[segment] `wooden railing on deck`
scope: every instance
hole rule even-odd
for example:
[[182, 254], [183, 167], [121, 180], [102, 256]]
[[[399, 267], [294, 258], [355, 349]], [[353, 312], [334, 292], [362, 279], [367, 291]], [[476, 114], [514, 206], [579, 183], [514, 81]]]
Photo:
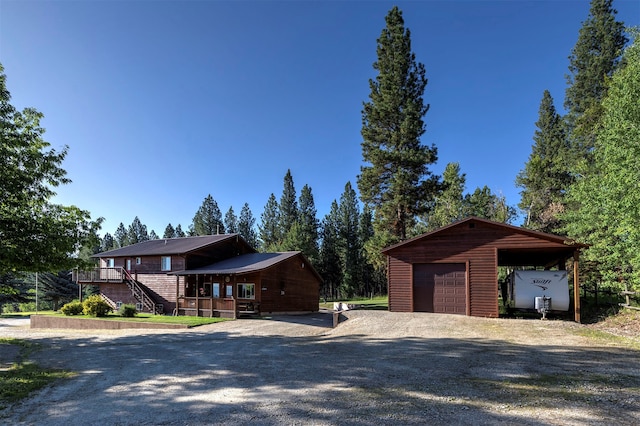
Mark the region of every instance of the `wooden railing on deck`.
[[111, 282], [124, 282], [125, 270], [121, 267], [110, 267], [106, 268], [95, 268], [87, 270], [73, 270], [73, 281], [77, 283]]
[[180, 297], [178, 300], [178, 310], [177, 314], [214, 317], [215, 316], [221, 316], [221, 314], [232, 315], [235, 319], [236, 305], [236, 300], [229, 298], [212, 298]]

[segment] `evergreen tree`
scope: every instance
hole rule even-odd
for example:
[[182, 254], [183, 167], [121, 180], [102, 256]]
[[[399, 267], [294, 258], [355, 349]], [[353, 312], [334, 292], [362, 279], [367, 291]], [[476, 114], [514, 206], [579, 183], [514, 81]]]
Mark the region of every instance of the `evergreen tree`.
[[266, 252], [279, 250], [277, 248], [280, 242], [279, 213], [278, 204], [274, 194], [272, 193], [269, 198], [261, 216], [261, 223], [259, 226], [259, 232], [261, 243], [262, 251]]
[[114, 234], [114, 237], [116, 248], [121, 248], [130, 245], [129, 238], [127, 230], [122, 222], [121, 222], [116, 230]]
[[483, 188], [478, 188], [471, 194], [465, 195], [464, 204], [465, 202], [465, 217], [473, 216], [503, 223], [509, 223], [515, 218], [516, 212], [514, 208], [506, 204], [506, 200], [504, 196], [500, 196], [493, 194], [489, 187], [485, 185]]
[[238, 219], [234, 212], [233, 207], [230, 207], [225, 215], [225, 227], [226, 233], [230, 233], [229, 234], [238, 232]]
[[585, 159], [593, 148], [595, 127], [599, 121], [602, 111], [600, 105], [607, 91], [607, 85], [606, 81], [618, 67], [622, 50], [628, 40], [625, 35], [623, 22], [616, 21], [615, 16], [617, 12], [612, 6], [613, 0], [592, 0], [588, 17], [582, 24], [576, 44], [572, 50], [570, 57], [569, 74], [567, 78], [568, 86], [566, 90], [564, 107], [568, 112], [567, 119], [569, 126], [574, 152], [578, 159]]
[[178, 224], [175, 229], [175, 237], [178, 238], [182, 238], [186, 236], [185, 232], [182, 229], [180, 224]]
[[172, 226], [170, 222], [165, 229], [163, 236], [164, 239], [175, 238], [176, 236], [176, 232], [173, 226]]
[[209, 235], [224, 234], [225, 230], [222, 220], [222, 215], [217, 203], [210, 194], [204, 199], [204, 200], [201, 206], [195, 214], [190, 230], [190, 234], [193, 236]]
[[149, 240], [155, 240], [159, 239], [159, 236], [156, 234], [154, 230], [151, 230], [150, 234], [149, 232]]
[[342, 281], [342, 275], [341, 260], [338, 252], [339, 228], [339, 210], [338, 203], [334, 200], [331, 205], [330, 211], [322, 221], [321, 231], [320, 262], [319, 260], [318, 270], [323, 279], [321, 294], [322, 298], [326, 300], [338, 300], [340, 296], [339, 291]]
[[127, 232], [127, 236], [128, 244], [134, 244], [145, 241], [149, 240], [149, 236], [148, 234], [146, 225], [142, 224], [137, 215], [129, 227]]
[[362, 249], [362, 258], [360, 276], [363, 292], [362, 296], [370, 296], [373, 294], [382, 294], [386, 293], [386, 277], [383, 271], [378, 271], [374, 268], [374, 264], [368, 252], [367, 247], [374, 234], [372, 211], [368, 206], [364, 206], [362, 213], [360, 215], [360, 219], [358, 227], [358, 234], [359, 244]]
[[464, 198], [464, 193], [466, 181], [466, 175], [462, 173], [458, 162], [448, 163], [443, 173], [443, 191], [437, 196], [433, 210], [428, 216], [428, 220], [427, 224], [428, 230], [436, 229], [460, 220], [465, 217]]
[[338, 249], [343, 273], [342, 274], [341, 292], [343, 296], [350, 298], [357, 294], [362, 294], [361, 281], [360, 277], [362, 257], [361, 253], [362, 249], [358, 236], [360, 213], [356, 194], [352, 187], [350, 182], [348, 182], [341, 197], [338, 209]]
[[283, 238], [287, 234], [293, 225], [298, 219], [298, 208], [296, 198], [296, 192], [290, 169], [288, 170], [284, 178], [284, 186], [282, 195], [278, 206], [279, 208], [279, 222], [280, 234]]
[[519, 208], [526, 213], [525, 226], [532, 229], [553, 233], [557, 231], [561, 226], [559, 215], [564, 209], [564, 196], [572, 181], [572, 177], [568, 168], [571, 156], [564, 125], [561, 116], [556, 112], [550, 92], [545, 89], [539, 110], [539, 118], [535, 124], [537, 128], [534, 134], [532, 150], [524, 169], [518, 175], [516, 179], [516, 185], [522, 188]]
[[318, 241], [319, 235], [319, 222], [316, 216], [317, 212], [311, 188], [307, 184], [302, 188], [299, 200], [299, 205], [300, 243], [300, 249], [313, 265], [317, 264], [319, 253]]
[[377, 41], [377, 60], [372, 67], [379, 73], [374, 80], [369, 80], [370, 91], [369, 102], [364, 103], [362, 115], [362, 146], [363, 160], [367, 165], [361, 167], [358, 185], [363, 202], [373, 208], [375, 225], [379, 248], [407, 238], [407, 230], [413, 226], [416, 216], [424, 212], [438, 191], [438, 180], [426, 167], [437, 160], [437, 150], [434, 146], [428, 147], [421, 144], [420, 138], [425, 132], [424, 116], [429, 108], [422, 99], [427, 82], [424, 65], [416, 62], [415, 55], [411, 50], [410, 30], [405, 29], [401, 11], [396, 6], [386, 15], [386, 25]]
[[239, 219], [238, 224], [238, 232], [251, 247], [258, 248], [258, 240], [257, 235], [255, 229], [255, 219], [251, 211], [248, 203], [245, 203], [242, 208]]
[[624, 53], [625, 65], [615, 72], [610, 82], [608, 92], [602, 103], [602, 121], [599, 127], [594, 148], [594, 161], [589, 174], [584, 174], [570, 189], [567, 197], [571, 206], [564, 218], [568, 234], [579, 242], [590, 244], [581, 259], [599, 266], [600, 274], [605, 285], [623, 290], [625, 282], [630, 290], [640, 291], [640, 189], [640, 168], [637, 163], [640, 156], [640, 51], [637, 39]]
[[112, 235], [106, 232], [102, 240], [100, 248], [100, 252], [103, 252], [111, 250], [115, 248], [116, 248], [116, 243]]
[[71, 281], [71, 275], [69, 271], [61, 271], [56, 274], [48, 273], [43, 273], [38, 276], [39, 284], [39, 292], [43, 301], [51, 303], [51, 309], [56, 311], [65, 304], [73, 300], [78, 297], [78, 285]]
[[30, 302], [31, 298], [29, 291], [34, 287], [25, 281], [23, 274], [14, 272], [7, 272], [5, 273], [0, 273], [0, 313], [3, 313], [4, 306], [9, 305], [13, 305], [13, 311], [18, 311], [18, 304]]

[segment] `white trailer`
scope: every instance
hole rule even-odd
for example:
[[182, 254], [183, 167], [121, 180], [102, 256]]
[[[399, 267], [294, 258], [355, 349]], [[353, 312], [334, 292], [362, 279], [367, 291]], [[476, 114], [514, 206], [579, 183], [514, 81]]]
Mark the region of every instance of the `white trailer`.
[[542, 310], [547, 311], [568, 311], [570, 303], [568, 282], [567, 277], [567, 271], [553, 271], [521, 270], [512, 272], [509, 278], [509, 291], [510, 307], [516, 309], [535, 309], [542, 313]]

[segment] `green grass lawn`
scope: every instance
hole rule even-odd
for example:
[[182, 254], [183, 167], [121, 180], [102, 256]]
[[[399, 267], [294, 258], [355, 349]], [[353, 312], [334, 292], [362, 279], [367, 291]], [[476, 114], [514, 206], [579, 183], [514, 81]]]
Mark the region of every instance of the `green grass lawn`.
[[[360, 298], [349, 300], [340, 300], [340, 302], [357, 305], [359, 309], [372, 310], [388, 310], [388, 296], [377, 296], [373, 298]], [[331, 302], [326, 302], [320, 303], [320, 308], [333, 309], [334, 303], [333, 301]]]
[[39, 350], [39, 345], [22, 339], [6, 338], [0, 338], [0, 345], [14, 345], [19, 347], [18, 359], [8, 368], [0, 368], [0, 409], [4, 408], [7, 404], [18, 401], [29, 396], [29, 394], [57, 380], [74, 376], [75, 373], [62, 370], [44, 369], [35, 364], [25, 361], [29, 354], [35, 350]]
[[[172, 324], [183, 324], [192, 327], [220, 322], [230, 320], [227, 318], [217, 318], [186, 316], [175, 316], [155, 315], [144, 313], [139, 313], [134, 317], [130, 318], [121, 316], [116, 314], [111, 314], [105, 317], [94, 317], [83, 315], [70, 316], [73, 318], [94, 319], [119, 321], [140, 322], [144, 322]], [[26, 317], [37, 314], [34, 312], [21, 312], [21, 313], [2, 314], [1, 317], [7, 318]], [[37, 315], [49, 315], [63, 317], [67, 317], [60, 312], [50, 311], [39, 311]]]

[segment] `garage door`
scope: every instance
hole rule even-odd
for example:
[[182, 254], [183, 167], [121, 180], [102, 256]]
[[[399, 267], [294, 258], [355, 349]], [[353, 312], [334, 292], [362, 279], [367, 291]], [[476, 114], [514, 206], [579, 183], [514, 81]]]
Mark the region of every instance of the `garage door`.
[[467, 298], [466, 291], [466, 269], [464, 264], [414, 264], [413, 269], [413, 289], [414, 311], [419, 312], [427, 312], [458, 314], [467, 315], [466, 302]]

